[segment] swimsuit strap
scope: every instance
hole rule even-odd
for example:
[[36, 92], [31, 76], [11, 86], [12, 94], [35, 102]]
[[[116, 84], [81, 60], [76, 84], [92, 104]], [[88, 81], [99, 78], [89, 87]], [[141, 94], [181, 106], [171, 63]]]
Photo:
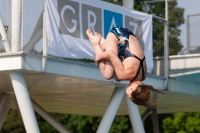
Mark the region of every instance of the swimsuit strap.
[[118, 36], [122, 36], [128, 39], [129, 39], [129, 35], [131, 35], [135, 36], [129, 29], [120, 27], [118, 26], [119, 27], [115, 27], [110, 30], [110, 32], [115, 33], [113, 34], [117, 37]]
[[132, 81], [136, 79], [140, 71], [140, 68], [142, 68], [142, 80], [144, 80], [144, 71], [143, 62], [145, 59], [145, 55], [144, 58], [142, 60], [137, 56], [133, 54], [133, 58], [134, 57], [140, 61], [140, 65], [137, 72], [136, 76], [134, 77]]

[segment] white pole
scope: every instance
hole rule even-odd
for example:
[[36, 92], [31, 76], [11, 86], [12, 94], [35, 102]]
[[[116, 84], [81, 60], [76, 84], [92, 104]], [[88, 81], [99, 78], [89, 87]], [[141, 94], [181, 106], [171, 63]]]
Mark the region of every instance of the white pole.
[[168, 2], [169, 1], [165, 0], [165, 20], [166, 20], [164, 24], [164, 76], [167, 77], [168, 75], [169, 64], [168, 64], [169, 50], [168, 52], [169, 47], [168, 36]]
[[31, 37], [30, 41], [24, 46], [23, 51], [28, 52], [33, 52], [33, 50], [38, 41], [42, 38], [43, 34], [43, 29], [42, 26], [39, 30], [38, 28], [38, 31], [33, 33], [33, 35]]
[[158, 119], [157, 112], [157, 108], [153, 108], [155, 109], [152, 109], [152, 114], [153, 120], [152, 118], [153, 122], [153, 125], [154, 133], [159, 133]]
[[38, 133], [40, 132], [39, 129], [33, 109], [29, 94], [25, 81], [25, 80], [22, 73], [20, 72], [15, 71], [11, 71], [10, 73], [10, 77], [12, 82], [13, 88], [16, 96], [17, 102], [19, 106], [22, 117], [25, 127], [27, 133]]
[[46, 56], [47, 54], [47, 32], [46, 19], [45, 7], [44, 6], [43, 15], [43, 56]]
[[43, 72], [45, 69], [46, 64], [47, 56], [46, 58], [47, 54], [47, 32], [46, 19], [45, 6], [44, 4], [43, 17]]
[[71, 132], [67, 131], [65, 127], [58, 122], [50, 115], [39, 105], [33, 100], [32, 101], [33, 107], [36, 112], [41, 116], [49, 123], [56, 129], [61, 133], [69, 133]]
[[5, 27], [2, 20], [1, 15], [0, 13], [0, 30], [1, 40], [6, 40], [7, 38]]
[[108, 133], [115, 117], [119, 107], [124, 96], [125, 92], [125, 87], [121, 88], [115, 88], [115, 89], [110, 100], [109, 104], [103, 117], [98, 128], [97, 133]]
[[5, 94], [4, 93], [0, 93], [0, 103], [1, 105], [1, 101], [2, 101]]
[[0, 107], [0, 130], [2, 128], [4, 121], [9, 111], [11, 105], [13, 101], [15, 96], [13, 95], [15, 94], [5, 94], [1, 102]]
[[[144, 122], [147, 117], [148, 117], [151, 112], [151, 109], [147, 108], [143, 114], [142, 114], [141, 118], [143, 122]], [[133, 133], [133, 128], [131, 128], [128, 133]]]
[[19, 52], [20, 48], [21, 32], [21, 20], [22, 16], [21, 18], [22, 14], [22, 0], [12, 0], [10, 1], [12, 6], [10, 7], [12, 7], [11, 12], [12, 16], [11, 14], [11, 26], [9, 27], [13, 28], [11, 30], [11, 38], [12, 52], [16, 53]]
[[127, 95], [126, 94], [126, 98], [127, 108], [128, 106], [129, 117], [131, 121], [132, 126], [134, 131], [134, 133], [145, 133], [142, 121], [140, 115], [139, 109], [138, 109], [137, 105], [136, 105], [132, 102], [130, 101]]
[[7, 36], [4, 24], [3, 23], [1, 16], [1, 13], [0, 15], [0, 32], [1, 40], [3, 41], [6, 52], [11, 52], [11, 47], [9, 43], [8, 44]]
[[134, 9], [134, 0], [123, 0], [123, 7], [129, 8], [130, 9]]
[[189, 48], [190, 46], [190, 36], [189, 38], [190, 34], [189, 25], [189, 20], [190, 16], [188, 15], [187, 14], [186, 23], [186, 33], [187, 45], [186, 46], [187, 54], [191, 53], [190, 52]]
[[147, 108], [144, 113], [143, 113], [141, 117], [143, 122], [144, 120], [145, 122], [145, 120], [149, 115], [151, 113], [151, 109]]
[[31, 36], [29, 42], [28, 40], [27, 44], [25, 44], [24, 48], [23, 46], [23, 51], [28, 52], [32, 52], [34, 48], [38, 41], [39, 42], [40, 40], [43, 36], [43, 13], [44, 15], [43, 11], [40, 15], [39, 20], [38, 20], [34, 30]]
[[24, 122], [22, 118], [22, 117], [19, 106], [17, 102], [17, 100], [15, 96], [14, 102], [18, 112], [20, 116], [20, 120], [24, 123], [23, 124], [25, 128]]

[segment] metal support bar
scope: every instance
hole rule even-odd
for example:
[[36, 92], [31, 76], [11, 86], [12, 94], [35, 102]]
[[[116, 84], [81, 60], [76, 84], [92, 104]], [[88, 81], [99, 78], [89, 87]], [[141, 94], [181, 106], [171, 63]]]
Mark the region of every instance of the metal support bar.
[[24, 46], [23, 50], [26, 52], [33, 52], [33, 50], [35, 46], [42, 37], [43, 33], [43, 29], [41, 28], [42, 29], [37, 29], [37, 31], [35, 31], [31, 37], [30, 41]]
[[187, 54], [190, 54], [190, 29], [189, 31], [190, 27], [189, 22], [190, 17], [199, 16], [200, 16], [200, 14], [199, 13], [195, 14], [187, 15], [186, 22], [186, 43], [187, 41], [186, 50]]
[[0, 103], [1, 105], [1, 101], [3, 100], [5, 94], [4, 93], [0, 93]]
[[9, 43], [8, 44], [7, 36], [4, 24], [3, 23], [1, 16], [1, 13], [0, 16], [0, 39], [3, 41], [6, 52], [11, 52], [11, 47]]
[[11, 105], [13, 101], [15, 96], [13, 95], [15, 94], [5, 94], [0, 105], [0, 130], [2, 128], [4, 121], [9, 111]]
[[132, 127], [134, 131], [134, 133], [145, 133], [145, 132], [142, 121], [140, 115], [139, 110], [137, 106], [138, 105], [136, 105], [130, 101], [127, 95], [126, 96], [126, 101], [128, 109], [129, 115], [131, 121]]
[[127, 132], [130, 133], [134, 133], [132, 128]]
[[198, 13], [195, 14], [187, 15], [189, 17], [196, 16], [200, 16], [200, 14]]
[[141, 117], [143, 122], [144, 120], [145, 122], [145, 120], [149, 115], [151, 113], [151, 109], [147, 108], [144, 113], [143, 113]]
[[168, 80], [169, 63], [168, 61], [169, 55], [169, 46], [168, 31], [168, 2], [171, 1], [176, 1], [174, 0], [155, 0], [157, 1], [153, 0], [155, 1], [146, 1], [145, 4], [145, 10], [146, 14], [148, 12], [147, 9], [147, 4], [150, 4], [158, 2], [165, 2], [165, 19], [162, 18], [157, 16], [153, 15], [153, 18], [158, 19], [164, 21], [164, 76], [166, 77], [165, 84], [165, 88], [166, 88]]
[[24, 47], [23, 50], [26, 52], [32, 52], [35, 46], [38, 42], [39, 40], [40, 42], [40, 40], [43, 36], [43, 11], [40, 15], [40, 16], [34, 30], [32, 35], [31, 35], [30, 39]]
[[167, 22], [167, 20], [163, 18], [158, 16], [152, 15], [153, 18], [156, 19], [160, 20], [164, 22]]
[[3, 25], [3, 21], [0, 13], [0, 35], [1, 39], [0, 37], [1, 40], [6, 40], [7, 36], [4, 24]]
[[190, 34], [189, 31], [190, 33], [189, 28], [189, 16], [187, 16], [186, 21], [186, 33], [187, 45], [186, 46], [187, 54], [191, 53], [190, 52], [189, 48], [190, 44], [190, 36], [189, 38]]
[[46, 19], [46, 13], [44, 9], [43, 11], [43, 28], [42, 26], [43, 30], [43, 56], [47, 56], [47, 32]]
[[[148, 117], [152, 110], [149, 108], [148, 107], [142, 115], [141, 118], [143, 122], [144, 122], [147, 117]], [[133, 133], [133, 128], [132, 128], [127, 132], [129, 133]]]
[[12, 28], [11, 31], [11, 38], [12, 52], [15, 52], [13, 53], [19, 52], [20, 48], [21, 34], [21, 24], [22, 8], [22, 0], [12, 0], [10, 1], [11, 5], [11, 26], [8, 26]]
[[20, 120], [24, 123], [23, 124], [25, 128], [24, 122], [22, 118], [22, 117], [19, 106], [17, 102], [17, 100], [15, 96], [14, 102], [18, 112], [20, 116]]
[[50, 115], [39, 105], [33, 100], [31, 99], [33, 106], [34, 110], [41, 116], [49, 123], [56, 129], [61, 133], [70, 133], [70, 132], [66, 130], [66, 128], [62, 125]]
[[129, 9], [133, 9], [134, 7], [134, 0], [123, 0], [123, 7], [125, 7]]
[[121, 88], [123, 87], [118, 87], [120, 88], [115, 88], [115, 89], [110, 100], [109, 104], [103, 117], [98, 128], [97, 133], [108, 133], [115, 117], [119, 107], [124, 96], [125, 92], [125, 87]]
[[46, 18], [45, 8], [44, 6], [43, 15], [43, 72], [45, 70], [47, 58], [47, 33]]
[[39, 129], [36, 119], [33, 109], [32, 105], [28, 91], [25, 81], [25, 80], [22, 73], [21, 72], [13, 71], [11, 73], [10, 71], [10, 76], [12, 83], [13, 87], [20, 110], [23, 120], [25, 126], [26, 132], [31, 133], [38, 133], [40, 132]]
[[165, 84], [165, 89], [167, 86], [168, 79], [169, 65], [169, 59], [168, 61], [169, 55], [169, 45], [168, 30], [168, 2], [169, 1], [165, 0], [165, 19], [167, 20], [164, 24], [164, 76], [166, 77]]
[[[153, 0], [151, 1], [146, 1], [145, 4], [148, 4], [160, 2], [165, 2], [165, 0]], [[168, 2], [172, 1], [176, 1], [174, 0], [167, 0]]]
[[152, 116], [153, 120], [152, 118], [153, 122], [153, 125], [154, 133], [159, 133], [158, 119], [157, 113], [157, 109], [155, 108], [153, 109], [152, 110]]

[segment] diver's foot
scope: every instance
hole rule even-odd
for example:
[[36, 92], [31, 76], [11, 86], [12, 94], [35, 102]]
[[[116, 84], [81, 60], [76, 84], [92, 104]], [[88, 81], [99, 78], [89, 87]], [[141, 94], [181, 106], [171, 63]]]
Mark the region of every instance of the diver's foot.
[[95, 61], [95, 59], [96, 55], [93, 55], [94, 62], [97, 67], [99, 67], [100, 61]]
[[95, 32], [94, 36], [92, 32], [89, 28], [86, 32], [87, 35], [92, 45], [99, 45], [100, 44], [100, 40], [101, 40], [100, 36], [98, 36]]
[[95, 35], [99, 36], [101, 38], [100, 43], [100, 45], [103, 51], [107, 50], [106, 49], [106, 43], [105, 45], [106, 41], [102, 36], [100, 33], [95, 33]]

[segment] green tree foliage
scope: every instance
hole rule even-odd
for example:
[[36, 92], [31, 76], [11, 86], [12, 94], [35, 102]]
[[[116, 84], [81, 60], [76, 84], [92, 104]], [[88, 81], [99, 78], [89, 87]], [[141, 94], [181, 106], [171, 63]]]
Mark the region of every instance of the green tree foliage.
[[10, 110], [7, 116], [5, 122], [4, 120], [4, 124], [1, 130], [0, 129], [0, 133], [24, 133], [25, 131], [23, 124], [22, 120], [21, 122], [21, 117], [18, 112], [17, 110]]
[[[164, 114], [158, 115], [159, 123], [159, 128], [161, 133], [199, 133], [200, 131], [200, 113], [176, 113], [174, 114]], [[96, 131], [100, 122], [102, 117], [82, 116], [76, 115], [62, 114], [54, 113], [50, 113], [51, 117], [52, 116], [63, 125], [72, 133], [96, 133]], [[20, 115], [17, 110], [13, 109], [11, 109], [8, 114], [5, 121], [0, 133], [22, 133], [26, 132], [21, 119]], [[109, 133], [127, 133], [131, 127], [130, 121], [128, 117], [129, 116], [116, 116], [116, 117], [110, 130]], [[40, 130], [41, 133], [60, 133], [55, 129], [49, 124], [40, 116], [37, 113], [36, 116]], [[147, 133], [153, 133], [152, 117], [151, 115], [144, 121], [145, 131]]]
[[[64, 114], [54, 113], [50, 113], [50, 115], [63, 125], [66, 129], [72, 133], [96, 133], [97, 130], [99, 125], [102, 118], [103, 117], [86, 116], [74, 115]], [[13, 109], [12, 108], [9, 112], [8, 116], [7, 116], [3, 126], [0, 132], [1, 133], [22, 133], [26, 132], [21, 119], [20, 115], [17, 110]], [[110, 133], [126, 133], [131, 127], [130, 121], [128, 116], [116, 116], [109, 132]], [[39, 127], [41, 133], [60, 133], [55, 129], [47, 122], [40, 116], [37, 113], [36, 116]]]
[[127, 133], [131, 128], [132, 127], [128, 116], [116, 116], [112, 125], [109, 133]]
[[[175, 1], [171, 1], [173, 2], [169, 2], [169, 9], [168, 18], [169, 20], [168, 25], [168, 29], [169, 47], [169, 55], [175, 55], [181, 50], [182, 46], [179, 38], [180, 34], [181, 30], [180, 32], [179, 26], [184, 23], [184, 16], [183, 18], [184, 9], [182, 8], [177, 7], [177, 2]], [[153, 42], [154, 52], [154, 56], [163, 56], [164, 50], [164, 24], [162, 21], [154, 19], [153, 24]], [[165, 4], [164, 2], [160, 2], [155, 4], [150, 4], [149, 9], [149, 13], [151, 14], [155, 14], [155, 15], [160, 17], [165, 18]]]
[[197, 113], [177, 113], [170, 117], [164, 119], [163, 121], [163, 125], [164, 133], [199, 133], [200, 131], [200, 114], [199, 112]]
[[145, 12], [145, 6], [144, 5], [146, 0], [134, 0], [134, 8], [132, 9], [137, 10], [143, 12]]
[[[179, 38], [181, 31], [179, 28], [180, 25], [184, 23], [184, 16], [183, 18], [184, 9], [182, 8], [177, 7], [177, 2], [175, 1], [171, 1], [173, 2], [169, 2], [168, 8], [169, 7], [168, 17], [169, 21], [168, 24], [168, 28], [169, 48], [169, 55], [176, 55], [182, 49], [182, 45], [180, 40]], [[158, 19], [153, 19], [153, 48], [154, 50], [153, 55], [156, 56], [163, 56], [164, 52], [164, 25], [163, 21], [157, 20]], [[153, 14], [162, 18], [165, 18], [165, 2], [157, 2], [159, 3], [149, 4], [148, 8], [148, 12], [149, 14]], [[144, 12], [145, 10], [145, 1], [147, 0], [134, 0], [134, 10], [136, 10]], [[121, 5], [122, 5], [122, 0], [117, 0], [115, 3], [114, 0], [105, 0], [105, 1], [116, 4]]]
[[[145, 133], [154, 133], [153, 126], [152, 114], [151, 116], [150, 114], [144, 122]], [[172, 117], [173, 114], [158, 114], [158, 124], [160, 133], [164, 133], [163, 124], [163, 120], [169, 117]]]

